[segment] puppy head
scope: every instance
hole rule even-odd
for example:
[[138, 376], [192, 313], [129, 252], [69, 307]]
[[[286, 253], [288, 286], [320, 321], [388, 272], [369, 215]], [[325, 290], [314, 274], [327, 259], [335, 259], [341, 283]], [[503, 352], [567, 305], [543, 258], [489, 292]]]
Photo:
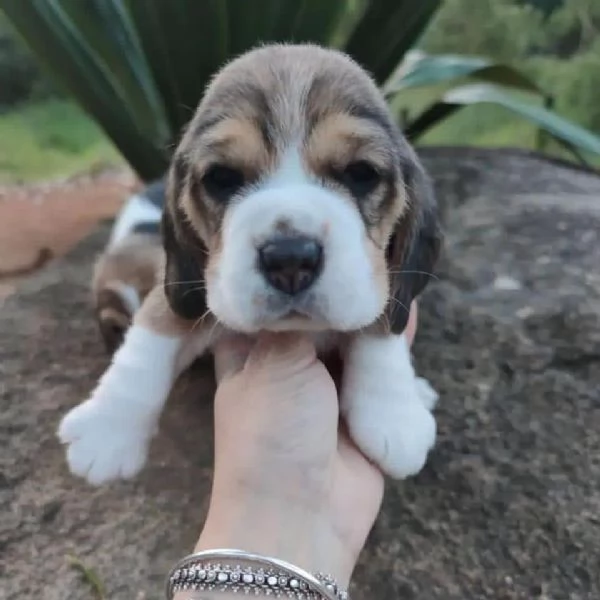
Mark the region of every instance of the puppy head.
[[169, 194], [163, 220], [163, 237], [166, 254], [165, 292], [174, 311], [184, 318], [197, 319], [208, 310], [229, 328], [249, 333], [261, 330], [309, 329], [358, 330], [381, 320], [395, 333], [404, 330], [410, 301], [423, 289], [437, 258], [440, 240], [436, 210], [429, 183], [413, 151], [400, 134], [374, 81], [354, 62], [342, 53], [309, 45], [275, 45], [258, 48], [229, 63], [212, 81], [174, 156], [169, 177]]

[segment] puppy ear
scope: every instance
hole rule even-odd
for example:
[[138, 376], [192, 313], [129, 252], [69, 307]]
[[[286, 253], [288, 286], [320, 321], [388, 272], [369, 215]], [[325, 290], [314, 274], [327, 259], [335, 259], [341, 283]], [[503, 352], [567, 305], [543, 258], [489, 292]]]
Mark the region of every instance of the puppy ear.
[[[163, 244], [166, 256], [164, 283], [165, 295], [173, 312], [180, 317], [189, 320], [195, 320], [203, 316], [207, 310], [206, 287], [204, 272], [206, 257], [206, 249], [195, 233], [190, 231], [190, 227], [185, 221], [184, 215], [172, 216], [173, 205], [164, 210], [161, 224]], [[180, 222], [176, 225], [175, 219]], [[179, 212], [175, 207], [174, 212]]]
[[440, 253], [443, 239], [435, 196], [432, 184], [415, 154], [409, 149], [410, 154], [403, 167], [404, 183], [408, 196], [408, 208], [397, 223], [387, 249], [388, 268], [390, 272], [390, 298], [387, 315], [392, 333], [399, 334], [403, 332], [408, 322], [410, 304], [424, 289], [433, 277], [433, 271]]

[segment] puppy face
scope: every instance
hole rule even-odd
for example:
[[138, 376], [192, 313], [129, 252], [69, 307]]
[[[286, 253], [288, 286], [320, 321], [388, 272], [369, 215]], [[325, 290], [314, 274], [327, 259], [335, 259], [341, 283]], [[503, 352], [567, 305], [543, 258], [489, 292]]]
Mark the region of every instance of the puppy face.
[[196, 320], [208, 310], [227, 326], [238, 331], [308, 329], [359, 330], [382, 320], [395, 333], [405, 328], [410, 301], [423, 289], [439, 252], [440, 237], [434, 203], [426, 177], [415, 156], [394, 125], [378, 89], [366, 73], [345, 55], [313, 46], [264, 46], [233, 61], [216, 76], [206, 93], [175, 154], [170, 174], [169, 196], [162, 226], [166, 257], [165, 292], [175, 313]]

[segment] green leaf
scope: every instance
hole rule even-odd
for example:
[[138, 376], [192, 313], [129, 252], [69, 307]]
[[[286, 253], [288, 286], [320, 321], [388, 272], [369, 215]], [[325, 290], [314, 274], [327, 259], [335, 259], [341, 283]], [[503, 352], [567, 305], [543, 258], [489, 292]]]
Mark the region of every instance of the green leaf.
[[489, 84], [472, 84], [458, 87], [449, 91], [443, 95], [441, 100], [433, 104], [405, 128], [405, 134], [411, 139], [415, 139], [462, 107], [485, 103], [492, 103], [503, 107], [542, 128], [558, 141], [567, 146], [581, 149], [586, 152], [600, 154], [600, 138], [592, 133], [560, 116], [547, 108], [525, 101], [503, 88]]
[[204, 0], [195, 2], [150, 0], [124, 0], [136, 25], [144, 52], [151, 67], [156, 85], [161, 91], [172, 130], [178, 132], [187, 124], [211, 77], [226, 62], [261, 42], [292, 41], [308, 41], [327, 43], [346, 8], [346, 0], [328, 0], [325, 6], [321, 0], [302, 0], [291, 2], [276, 0]]
[[90, 588], [90, 589], [97, 600], [105, 600], [106, 596], [102, 582], [94, 570], [88, 567], [77, 557], [69, 553], [66, 558], [70, 566], [77, 570], [81, 575], [83, 579]]
[[346, 42], [345, 50], [370, 72], [381, 86], [389, 77], [405, 54], [421, 36], [425, 28], [441, 4], [441, 0], [367, 0], [359, 20]]
[[311, 42], [326, 45], [330, 45], [331, 41], [338, 31], [341, 22], [344, 18], [348, 8], [346, 0], [328, 0], [326, 2], [315, 0], [304, 0], [302, 10], [295, 20], [293, 28], [290, 35], [289, 40], [296, 43]]
[[153, 75], [156, 87], [161, 93], [172, 135], [170, 143], [174, 143], [178, 134], [191, 117], [210, 77], [229, 57], [228, 47], [229, 33], [227, 2], [222, 0], [204, 0], [196, 2], [149, 0], [122, 0], [135, 24], [142, 48]]
[[384, 86], [385, 96], [390, 97], [399, 92], [411, 88], [429, 86], [461, 78], [469, 78], [516, 88], [537, 94], [543, 95], [542, 91], [534, 82], [512, 66], [504, 64], [482, 57], [454, 55], [428, 55], [418, 52], [409, 52], [397, 71]]
[[128, 12], [124, 10], [121, 0], [96, 0], [84, 4], [79, 0], [62, 0], [63, 11], [71, 18], [80, 37], [78, 41], [80, 45], [88, 44], [93, 52], [94, 59], [113, 84], [131, 119], [141, 131], [149, 131], [155, 139], [166, 143], [169, 137], [169, 129], [165, 119], [163, 104], [140, 44], [135, 27]]
[[386, 81], [405, 53], [421, 35], [442, 0], [85, 0], [0, 0], [0, 5], [41, 61], [99, 123], [139, 175], [146, 180], [162, 175], [180, 131], [189, 121], [210, 79], [227, 61], [262, 42], [309, 42], [340, 47], [365, 66], [380, 83]]
[[[133, 167], [144, 178], [150, 178], [163, 171], [167, 162], [163, 135], [165, 131], [165, 122], [153, 124], [147, 114], [153, 114], [160, 121], [160, 113], [153, 113], [152, 98], [144, 98], [142, 94], [137, 94], [133, 100], [130, 96], [133, 81], [125, 81], [126, 68], [121, 66], [114, 73], [110, 63], [110, 56], [103, 56], [96, 48], [101, 45], [98, 38], [88, 30], [93, 26], [105, 37], [110, 35], [127, 37], [126, 25], [121, 21], [108, 22], [102, 18], [90, 21], [83, 16], [76, 5], [72, 12], [67, 11], [70, 3], [57, 0], [2, 0], [2, 8], [40, 60], [55, 78], [74, 95], [86, 111], [94, 117]], [[97, 8], [102, 0], [89, 0], [86, 6]], [[74, 5], [77, 0], [70, 0]]]

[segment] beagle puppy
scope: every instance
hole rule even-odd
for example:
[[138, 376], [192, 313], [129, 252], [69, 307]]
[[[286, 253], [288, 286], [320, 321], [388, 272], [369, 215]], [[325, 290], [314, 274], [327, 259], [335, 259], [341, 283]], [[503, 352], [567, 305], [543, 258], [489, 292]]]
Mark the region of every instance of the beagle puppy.
[[162, 281], [145, 298], [112, 361], [88, 400], [72, 409], [61, 422], [58, 433], [67, 450], [70, 471], [94, 484], [135, 476], [144, 465], [150, 443], [174, 380], [199, 354], [206, 353], [220, 336], [233, 334], [254, 335], [261, 331], [302, 331], [312, 335], [320, 353], [339, 350], [344, 361], [339, 409], [357, 446], [388, 475], [401, 479], [421, 471], [436, 437], [436, 424], [431, 411], [438, 397], [426, 381], [416, 376], [404, 334], [411, 301], [426, 287], [440, 250], [441, 234], [431, 185], [416, 155], [398, 129], [376, 84], [351, 58], [339, 52], [312, 45], [264, 45], [231, 61], [212, 80], [173, 156], [162, 223], [163, 252]]

